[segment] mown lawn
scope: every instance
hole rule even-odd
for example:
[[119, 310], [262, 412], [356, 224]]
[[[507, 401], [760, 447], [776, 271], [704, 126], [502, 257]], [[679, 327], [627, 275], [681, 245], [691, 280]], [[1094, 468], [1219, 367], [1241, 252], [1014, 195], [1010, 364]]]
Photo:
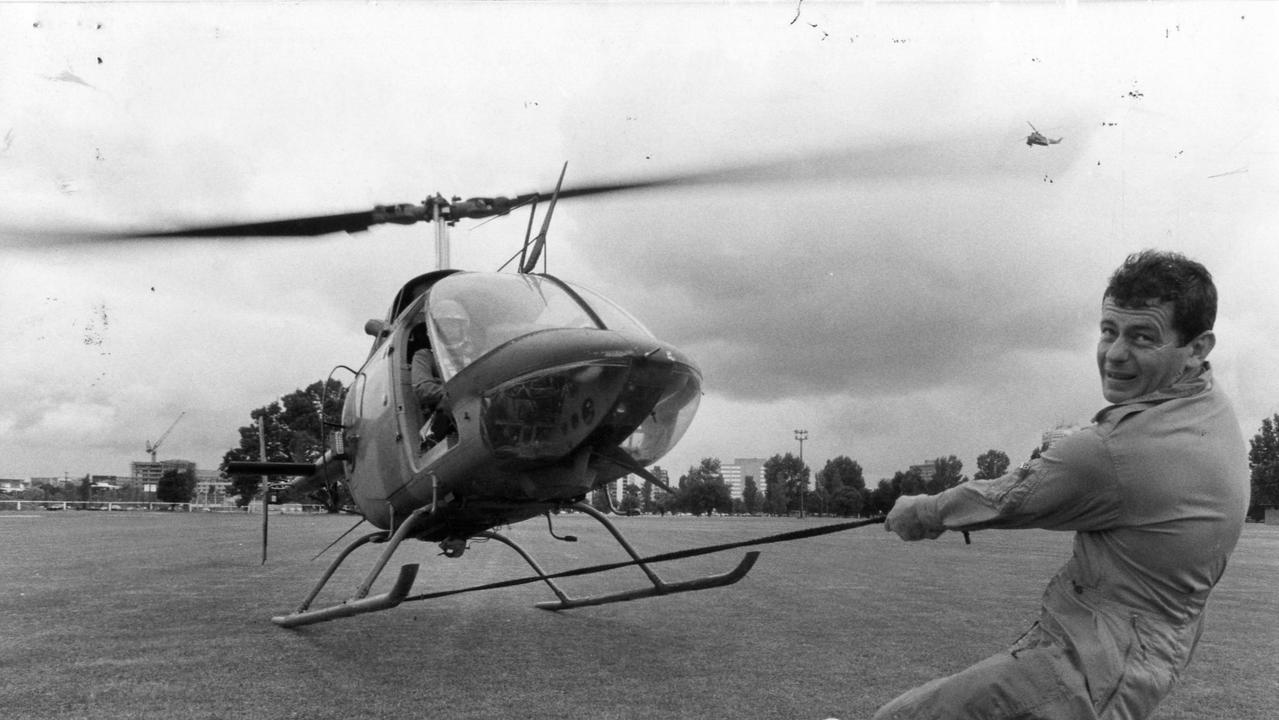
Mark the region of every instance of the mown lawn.
[[[398, 609], [289, 631], [268, 621], [297, 604], [326, 565], [310, 558], [352, 523], [348, 517], [272, 517], [270, 560], [260, 566], [260, 518], [240, 515], [36, 511], [0, 513], [0, 715], [9, 718], [358, 718], [398, 715], [438, 718], [864, 718], [899, 691], [940, 674], [956, 671], [1012, 642], [1033, 618], [1044, 583], [1069, 553], [1069, 535], [1040, 532], [979, 533], [967, 547], [957, 535], [926, 543], [902, 544], [877, 526], [762, 548], [764, 554], [748, 578], [729, 588], [557, 613], [532, 608], [551, 595], [537, 584], [406, 604]], [[1279, 528], [1249, 525], [1225, 579], [1214, 595], [1207, 630], [1190, 674], [1155, 716], [1164, 720], [1260, 720], [1274, 717], [1279, 700], [1275, 655], [1279, 645]], [[827, 521], [743, 518], [640, 518], [618, 520], [640, 552], [651, 554], [784, 532]], [[435, 547], [414, 542], [397, 561], [423, 563], [415, 593], [525, 576], [529, 570], [512, 550], [490, 541], [474, 545], [460, 560], [440, 558]], [[574, 544], [555, 541], [537, 519], [509, 529], [550, 571], [621, 559], [621, 552], [595, 523], [582, 515], [556, 519], [556, 532], [580, 536]], [[674, 580], [729, 569], [740, 554], [724, 553], [658, 566]], [[569, 592], [581, 594], [640, 586], [637, 569], [564, 581]], [[320, 600], [337, 601], [360, 581], [376, 548], [356, 553]]]

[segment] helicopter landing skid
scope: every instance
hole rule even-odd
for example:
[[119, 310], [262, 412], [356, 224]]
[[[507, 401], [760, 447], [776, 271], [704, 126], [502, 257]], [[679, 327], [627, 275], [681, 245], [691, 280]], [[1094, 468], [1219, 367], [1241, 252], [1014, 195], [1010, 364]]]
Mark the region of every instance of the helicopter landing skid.
[[558, 586], [526, 552], [512, 541], [492, 532], [483, 535], [501, 541], [517, 551], [557, 596], [558, 600], [538, 602], [536, 608], [554, 611], [613, 603], [725, 586], [735, 583], [747, 574], [759, 556], [757, 551], [748, 552], [737, 566], [728, 572], [675, 583], [664, 582], [640, 556], [606, 515], [587, 503], [577, 501], [572, 507], [593, 517], [608, 529], [621, 546], [648, 578], [653, 586], [610, 594], [581, 598], [571, 598]]
[[[402, 541], [413, 536], [421, 521], [432, 513], [431, 505], [415, 511], [393, 534], [383, 531], [368, 534], [354, 541], [336, 557], [298, 609], [287, 615], [273, 617], [272, 622], [283, 627], [290, 628], [394, 608], [406, 600], [420, 567], [416, 564], [403, 565], [395, 582], [388, 592], [367, 598], [370, 588]], [[514, 549], [534, 570], [556, 596], [558, 600], [536, 603], [537, 608], [555, 611], [612, 603], [726, 586], [737, 582], [749, 572], [760, 554], [755, 551], [748, 552], [735, 568], [725, 573], [672, 583], [663, 580], [650, 568], [650, 562], [641, 557], [604, 513], [583, 502], [576, 502], [571, 507], [596, 519], [608, 530], [649, 580], [652, 586], [605, 595], [577, 598], [568, 596], [527, 552], [517, 543], [493, 531], [482, 531], [475, 536], [496, 540]], [[309, 606], [343, 561], [356, 549], [370, 542], [385, 542], [386, 546], [364, 582], [358, 587], [354, 596], [343, 603], [313, 610]]]
[[[393, 534], [383, 531], [368, 534], [355, 540], [337, 556], [297, 610], [287, 615], [273, 617], [272, 621], [282, 627], [291, 628], [359, 614], [379, 611], [396, 607], [404, 600], [412, 586], [419, 568], [418, 564], [407, 564], [401, 567], [396, 581], [388, 592], [371, 597], [367, 597], [372, 585], [402, 541], [411, 535], [417, 528], [420, 521], [431, 514], [434, 506], [426, 506], [413, 512]], [[356, 549], [370, 542], [386, 542], [387, 546], [383, 551], [369, 574], [350, 599], [337, 605], [311, 610], [310, 605], [343, 561]]]

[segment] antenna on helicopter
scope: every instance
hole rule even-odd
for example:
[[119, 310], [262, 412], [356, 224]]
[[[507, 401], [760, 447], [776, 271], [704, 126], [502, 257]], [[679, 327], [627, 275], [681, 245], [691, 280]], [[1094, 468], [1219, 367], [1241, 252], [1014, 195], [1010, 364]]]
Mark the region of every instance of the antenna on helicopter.
[[533, 241], [532, 249], [526, 260], [521, 260], [520, 273], [529, 273], [533, 271], [544, 248], [551, 218], [560, 193], [567, 167], [567, 161], [563, 167], [550, 201], [540, 232]]

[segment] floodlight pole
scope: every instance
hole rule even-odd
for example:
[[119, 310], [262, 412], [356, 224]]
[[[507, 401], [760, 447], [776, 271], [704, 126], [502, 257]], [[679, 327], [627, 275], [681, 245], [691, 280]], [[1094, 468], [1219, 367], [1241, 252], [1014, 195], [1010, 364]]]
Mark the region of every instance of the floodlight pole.
[[[797, 429], [793, 431], [795, 439], [799, 441], [799, 451], [800, 471], [802, 476], [803, 462], [803, 444], [808, 437], [808, 431], [805, 429]], [[800, 517], [802, 520], [805, 516], [805, 497], [807, 489], [807, 479], [803, 479], [801, 486], [801, 504]]]
[[[265, 565], [267, 558], [268, 524], [269, 495], [270, 491], [268, 475], [262, 475], [262, 501], [263, 505], [262, 526], [262, 551], [261, 564]], [[260, 460], [266, 463], [265, 440], [265, 415], [258, 418]]]

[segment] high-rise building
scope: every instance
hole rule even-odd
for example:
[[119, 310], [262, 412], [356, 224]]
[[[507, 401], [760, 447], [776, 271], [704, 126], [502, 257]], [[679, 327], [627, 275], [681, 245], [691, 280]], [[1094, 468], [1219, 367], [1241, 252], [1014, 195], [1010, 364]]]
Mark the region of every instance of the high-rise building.
[[155, 493], [159, 482], [167, 469], [185, 469], [195, 475], [197, 473], [195, 464], [189, 461], [176, 459], [171, 459], [157, 462], [141, 461], [135, 461], [131, 463], [131, 473], [133, 486], [141, 488], [144, 493]]
[[721, 474], [725, 483], [729, 490], [731, 498], [742, 499], [745, 485], [745, 479], [748, 477], [752, 478], [758, 491], [762, 494], [764, 490], [763, 467], [765, 460], [761, 458], [735, 458], [732, 464], [721, 464]]
[[131, 471], [132, 481], [134, 485], [141, 488], [143, 492], [154, 493], [163, 474], [165, 468], [163, 462], [135, 461], [131, 463]]

